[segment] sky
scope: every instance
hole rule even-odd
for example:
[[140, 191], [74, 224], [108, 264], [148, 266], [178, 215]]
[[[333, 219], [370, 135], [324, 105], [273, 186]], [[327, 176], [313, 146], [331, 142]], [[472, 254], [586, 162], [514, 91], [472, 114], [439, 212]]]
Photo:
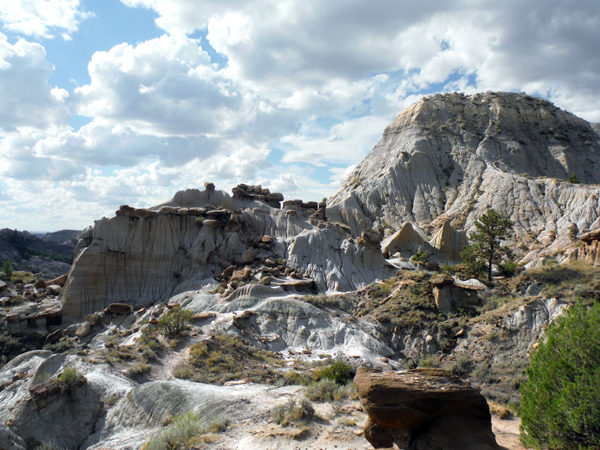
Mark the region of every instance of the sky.
[[85, 228], [101, 217], [112, 217], [121, 203], [145, 208], [165, 201], [180, 189], [201, 188], [206, 180], [229, 192], [238, 183], [259, 184], [290, 199], [317, 200], [333, 195], [347, 174], [367, 155], [381, 137], [384, 128], [406, 107], [423, 96], [439, 92], [511, 91], [540, 96], [591, 122], [600, 122], [600, 1], [594, 0], [255, 0], [13, 0], [0, 2], [0, 228], [39, 231]]

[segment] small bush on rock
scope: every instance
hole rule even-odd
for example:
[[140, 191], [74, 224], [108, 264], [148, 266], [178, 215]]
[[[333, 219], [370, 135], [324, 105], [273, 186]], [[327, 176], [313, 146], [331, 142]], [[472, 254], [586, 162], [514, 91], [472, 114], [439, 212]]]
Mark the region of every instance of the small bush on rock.
[[157, 329], [163, 334], [168, 337], [177, 337], [185, 331], [189, 329], [189, 325], [192, 315], [191, 311], [177, 307], [170, 311], [160, 318], [157, 325]]
[[315, 411], [311, 403], [307, 399], [303, 398], [297, 404], [292, 398], [288, 403], [275, 406], [271, 411], [271, 417], [274, 422], [283, 426], [286, 426], [292, 423], [301, 424], [305, 424], [313, 420]]
[[68, 367], [63, 370], [63, 372], [59, 375], [58, 380], [62, 383], [72, 388], [76, 385], [78, 380], [82, 376], [75, 367]]

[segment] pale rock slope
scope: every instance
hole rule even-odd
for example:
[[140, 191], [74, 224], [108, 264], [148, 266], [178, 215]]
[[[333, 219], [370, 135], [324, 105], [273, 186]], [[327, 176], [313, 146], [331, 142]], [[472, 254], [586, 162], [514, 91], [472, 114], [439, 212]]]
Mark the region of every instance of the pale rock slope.
[[[387, 264], [381, 253], [379, 238], [368, 240], [351, 238], [347, 227], [327, 223], [317, 206], [295, 201], [284, 203], [284, 209], [278, 209], [277, 195], [248, 194], [229, 196], [225, 191], [216, 191], [210, 182], [204, 192], [193, 189], [179, 192], [169, 201], [149, 209], [138, 209], [122, 206], [115, 217], [97, 220], [93, 228], [85, 230], [76, 251], [75, 259], [64, 288], [63, 301], [63, 320], [76, 321], [93, 312], [102, 310], [112, 303], [125, 303], [140, 307], [167, 299], [176, 294], [212, 284], [217, 288], [223, 269], [229, 267], [240, 269], [251, 265], [256, 279], [243, 275], [246, 283], [259, 280], [269, 273], [270, 282], [287, 290], [305, 289], [309, 291], [351, 291], [390, 275], [393, 267]], [[273, 274], [273, 267], [260, 266], [268, 259], [285, 264], [280, 275]]]
[[[476, 219], [490, 207], [516, 222], [516, 241], [522, 244], [520, 256], [531, 253], [523, 262], [538, 262], [541, 255], [557, 252], [579, 234], [599, 227], [600, 157], [599, 127], [560, 109], [545, 100], [515, 93], [486, 93], [467, 96], [460, 94], [438, 94], [424, 98], [407, 108], [385, 129], [381, 140], [349, 176], [337, 193], [329, 199], [327, 212], [330, 220], [347, 224], [355, 235], [375, 223], [396, 229], [408, 222], [430, 235], [448, 219], [457, 230], [472, 231]], [[571, 184], [566, 181], [573, 172], [581, 184]]]

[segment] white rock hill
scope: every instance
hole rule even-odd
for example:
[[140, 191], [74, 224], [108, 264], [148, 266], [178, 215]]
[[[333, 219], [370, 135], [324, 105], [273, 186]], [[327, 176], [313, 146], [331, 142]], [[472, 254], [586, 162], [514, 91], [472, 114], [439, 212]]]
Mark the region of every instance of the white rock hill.
[[[347, 224], [354, 234], [377, 223], [397, 229], [408, 222], [432, 235], [448, 219], [457, 230], [469, 231], [477, 218], [489, 208], [493, 208], [516, 223], [517, 242], [521, 243], [521, 256], [532, 251], [526, 262], [535, 262], [543, 254], [556, 252], [578, 234], [599, 227], [600, 195], [600, 127], [559, 109], [547, 101], [522, 94], [504, 93], [486, 93], [467, 96], [460, 94], [438, 94], [424, 98], [406, 109], [385, 129], [381, 140], [349, 176], [337, 193], [329, 199], [327, 211], [329, 219]], [[574, 173], [581, 184], [571, 184], [566, 181]]]

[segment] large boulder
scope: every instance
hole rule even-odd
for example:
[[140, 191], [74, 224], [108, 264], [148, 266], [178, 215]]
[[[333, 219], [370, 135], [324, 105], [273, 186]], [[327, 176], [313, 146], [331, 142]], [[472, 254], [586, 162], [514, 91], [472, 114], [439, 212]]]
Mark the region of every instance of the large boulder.
[[375, 448], [391, 448], [394, 442], [400, 449], [411, 450], [494, 450], [501, 448], [497, 445], [491, 426], [491, 417], [486, 400], [478, 391], [450, 373], [440, 369], [422, 368], [399, 372], [382, 372], [361, 367], [357, 372], [354, 382], [363, 406], [369, 417], [365, 430], [365, 436]]
[[433, 237], [430, 243], [433, 247], [437, 249], [437, 259], [441, 261], [452, 262], [460, 262], [461, 258], [460, 254], [469, 242], [466, 233], [455, 230], [451, 225], [449, 221], [445, 221], [440, 229]]
[[392, 255], [397, 252], [404, 253], [410, 253], [411, 256], [419, 250], [419, 248], [425, 245], [425, 241], [421, 235], [414, 229], [411, 223], [405, 223], [400, 230], [384, 240], [382, 244], [382, 250], [384, 253], [388, 252]]

